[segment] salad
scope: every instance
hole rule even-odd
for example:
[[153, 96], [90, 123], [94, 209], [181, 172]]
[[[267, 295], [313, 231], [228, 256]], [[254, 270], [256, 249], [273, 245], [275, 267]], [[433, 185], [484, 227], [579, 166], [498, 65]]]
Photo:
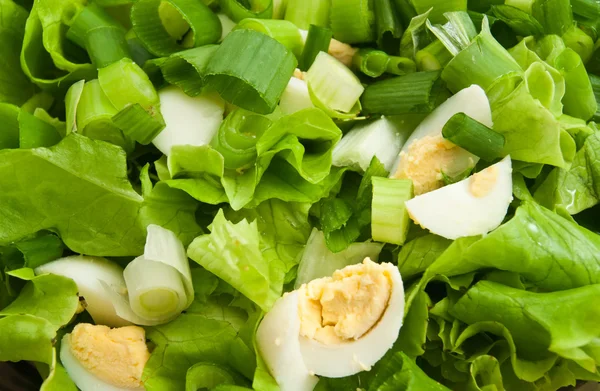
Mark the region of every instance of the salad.
[[0, 0], [0, 362], [23, 362], [38, 369], [41, 390], [255, 391], [552, 391], [600, 380], [600, 122], [600, 2], [589, 0]]

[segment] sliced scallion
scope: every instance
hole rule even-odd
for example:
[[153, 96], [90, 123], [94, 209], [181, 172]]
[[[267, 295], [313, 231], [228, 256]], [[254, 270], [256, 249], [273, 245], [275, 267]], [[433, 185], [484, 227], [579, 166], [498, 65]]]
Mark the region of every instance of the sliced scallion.
[[315, 25], [323, 27], [327, 27], [329, 24], [330, 8], [330, 0], [289, 0], [286, 8], [285, 19], [293, 23], [301, 29], [308, 29], [310, 25]]
[[450, 118], [443, 128], [442, 134], [444, 138], [459, 146], [486, 161], [490, 162], [501, 157], [505, 142], [504, 136], [494, 131], [483, 124], [475, 120], [463, 113], [458, 113]]
[[369, 8], [369, 0], [331, 0], [331, 27], [334, 37], [339, 40], [346, 43], [357, 43], [370, 42], [374, 40], [373, 17], [372, 11]]
[[431, 13], [429, 14], [429, 18], [432, 23], [443, 23], [445, 20], [445, 14], [449, 12], [462, 11], [467, 11], [467, 0], [410, 0], [417, 14], [422, 14], [431, 9]]
[[178, 42], [177, 38], [172, 36], [164, 25], [159, 11], [163, 1], [167, 2], [178, 11], [190, 27], [191, 47], [196, 47], [217, 42], [221, 37], [222, 26], [219, 18], [205, 5], [201, 2], [193, 0], [142, 0], [135, 2], [131, 10], [131, 19], [135, 33], [150, 52], [157, 56], [166, 56], [186, 48]]
[[372, 177], [373, 190], [372, 211], [371, 222], [372, 238], [376, 241], [400, 245], [404, 244], [407, 235], [410, 222], [408, 211], [405, 206], [405, 202], [414, 196], [412, 180], [406, 179], [395, 179], [379, 177]]
[[553, 63], [554, 67], [560, 71], [565, 80], [565, 94], [562, 101], [564, 105], [564, 113], [585, 120], [590, 119], [596, 111], [597, 106], [591, 83], [581, 58], [576, 52], [568, 48], [556, 57]]
[[386, 69], [386, 73], [388, 73], [396, 75], [401, 76], [406, 74], [415, 72], [417, 70], [415, 62], [409, 58], [403, 57], [394, 56], [390, 56], [388, 64]]
[[600, 120], [600, 77], [593, 74], [589, 74], [589, 76], [592, 88], [596, 99], [597, 105], [596, 113], [594, 115], [591, 120], [595, 122], [599, 122]]
[[313, 63], [318, 53], [322, 51], [327, 53], [329, 48], [332, 37], [332, 31], [327, 28], [311, 24], [309, 28], [305, 44], [299, 62], [299, 66], [300, 70], [304, 71], [308, 70]]
[[403, 31], [402, 27], [396, 13], [392, 0], [374, 0], [373, 4], [377, 39], [377, 44], [379, 48], [389, 54], [394, 54], [398, 53], [401, 38]]
[[572, 27], [574, 23], [570, 0], [534, 0], [532, 7], [532, 16], [543, 26], [545, 34], [555, 34], [561, 36]]
[[99, 70], [98, 75], [99, 84], [109, 100], [118, 111], [129, 105], [138, 103], [146, 110], [152, 109], [158, 102], [158, 96], [153, 86], [145, 72], [136, 64], [131, 60], [127, 59], [123, 59]]
[[333, 57], [326, 53], [320, 52], [306, 75], [309, 92], [315, 106], [325, 109], [330, 115], [335, 116], [336, 112], [345, 118], [344, 114], [351, 114], [350, 117], [358, 114], [357, 105], [364, 88], [357, 77], [344, 65]]
[[251, 30], [237, 30], [229, 34], [217, 50], [208, 65], [206, 72], [206, 81], [208, 85], [216, 90], [227, 101], [242, 108], [262, 114], [271, 113], [275, 108], [293, 73], [297, 63], [293, 53], [280, 43], [264, 34]]
[[120, 27], [117, 21], [113, 18], [102, 8], [94, 3], [92, 3], [86, 6], [72, 10], [70, 11], [74, 14], [71, 18], [65, 15], [64, 20], [70, 26], [66, 33], [66, 37], [85, 49], [85, 41], [87, 33], [94, 28], [111, 26], [114, 27]]
[[206, 45], [196, 48], [194, 48], [175, 53], [161, 61], [157, 62], [157, 66], [161, 69], [164, 79], [168, 82], [181, 88], [184, 92], [190, 96], [196, 96], [200, 94], [205, 84], [204, 77], [208, 64], [218, 47], [217, 45]]
[[236, 29], [249, 29], [257, 31], [267, 35], [276, 40], [285, 46], [296, 55], [297, 58], [300, 58], [303, 46], [302, 37], [296, 25], [286, 20], [261, 19], [247, 18], [239, 22]]
[[128, 44], [125, 38], [125, 32], [120, 27], [104, 26], [89, 30], [86, 35], [85, 40], [85, 46], [91, 59], [93, 64], [98, 68], [103, 68], [124, 58], [131, 58]]
[[492, 6], [491, 9], [492, 14], [497, 18], [508, 25], [517, 35], [524, 36], [537, 36], [544, 33], [543, 26], [531, 15], [515, 7], [502, 4]]
[[246, 18], [251, 18], [270, 19], [273, 14], [273, 0], [222, 0], [220, 4], [223, 12], [235, 22], [238, 22]]
[[382, 75], [387, 69], [390, 59], [386, 53], [382, 51], [374, 49], [364, 48], [366, 49], [360, 49], [355, 55], [353, 59], [354, 67], [356, 68], [366, 75], [374, 78]]
[[466, 12], [449, 12], [445, 14], [448, 22], [442, 26], [438, 25], [432, 25], [428, 20], [427, 26], [437, 37], [441, 41], [451, 54], [455, 56], [462, 50], [467, 47], [476, 36], [477, 32], [475, 27], [468, 13]]
[[592, 38], [582, 30], [575, 25], [565, 32], [562, 37], [566, 47], [570, 48], [576, 52], [581, 58], [584, 63], [587, 63], [592, 56], [594, 49], [594, 42]]
[[124, 135], [144, 145], [148, 144], [161, 132], [165, 125], [161, 117], [157, 115], [153, 116], [136, 103], [126, 107], [118, 113], [112, 118], [112, 122], [122, 131]]
[[370, 114], [397, 115], [411, 113], [429, 113], [443, 101], [448, 95], [441, 82], [439, 71], [432, 71], [428, 72], [417, 72], [373, 83], [367, 87], [361, 99], [364, 114]]
[[453, 56], [440, 40], [436, 40], [417, 52], [415, 57], [417, 68], [422, 71], [438, 70], [444, 68], [453, 57]]

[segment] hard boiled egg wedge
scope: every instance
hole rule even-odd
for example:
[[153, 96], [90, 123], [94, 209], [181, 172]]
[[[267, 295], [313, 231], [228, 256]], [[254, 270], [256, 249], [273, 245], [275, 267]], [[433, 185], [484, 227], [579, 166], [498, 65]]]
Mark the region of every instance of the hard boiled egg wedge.
[[142, 380], [143, 369], [150, 356], [146, 343], [144, 329], [136, 326], [129, 326], [113, 329], [107, 327], [88, 324], [78, 324], [71, 333], [64, 336], [61, 343], [60, 356], [61, 361], [67, 372], [78, 388], [83, 391], [141, 391], [145, 389]]
[[122, 268], [117, 264], [104, 258], [78, 255], [62, 258], [43, 265], [35, 269], [36, 275], [48, 273], [59, 275], [73, 279], [78, 287], [79, 295], [85, 299], [87, 310], [96, 323], [116, 327], [132, 324], [117, 315], [112, 300], [106, 293], [101, 281], [110, 286], [115, 290], [123, 292], [127, 291]]
[[424, 119], [411, 135], [403, 146], [396, 162], [391, 171], [390, 177], [397, 178], [407, 178], [413, 181], [415, 194], [420, 195], [444, 186], [443, 176], [454, 177], [475, 166], [479, 158], [442, 137], [442, 131], [444, 126], [452, 116], [461, 112], [489, 127], [493, 125], [490, 105], [487, 97], [482, 88], [477, 85], [473, 85], [460, 91], [447, 100]]
[[273, 308], [265, 317], [257, 331], [257, 342], [259, 350], [271, 373], [278, 383], [282, 391], [311, 391], [318, 380], [315, 375], [337, 378], [348, 376], [370, 369], [390, 349], [397, 338], [402, 324], [404, 309], [404, 292], [402, 280], [397, 267], [389, 263], [377, 264], [366, 258], [363, 263], [349, 266], [335, 272], [332, 276], [313, 280], [278, 300]]
[[462, 181], [416, 197], [406, 202], [406, 207], [411, 218], [418, 224], [435, 234], [452, 240], [462, 237], [486, 234], [499, 226], [506, 215], [508, 207], [512, 200], [512, 168], [510, 156]]

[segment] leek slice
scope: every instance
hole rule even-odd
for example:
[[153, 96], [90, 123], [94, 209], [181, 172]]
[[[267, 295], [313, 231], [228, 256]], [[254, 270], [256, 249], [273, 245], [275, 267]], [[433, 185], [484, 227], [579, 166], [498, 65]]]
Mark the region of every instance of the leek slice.
[[329, 23], [330, 10], [331, 4], [331, 0], [289, 0], [285, 12], [285, 20], [289, 21], [302, 29], [308, 29], [310, 25], [314, 25], [323, 27], [327, 27]]
[[276, 40], [292, 51], [297, 58], [300, 58], [303, 46], [303, 40], [298, 28], [295, 24], [286, 20], [272, 20], [262, 19], [246, 18], [239, 22], [236, 29], [249, 29], [260, 32], [267, 35]]
[[231, 18], [234, 22], [238, 22], [246, 18], [251, 18], [270, 19], [273, 14], [273, 0], [222, 0], [220, 4], [224, 13]]

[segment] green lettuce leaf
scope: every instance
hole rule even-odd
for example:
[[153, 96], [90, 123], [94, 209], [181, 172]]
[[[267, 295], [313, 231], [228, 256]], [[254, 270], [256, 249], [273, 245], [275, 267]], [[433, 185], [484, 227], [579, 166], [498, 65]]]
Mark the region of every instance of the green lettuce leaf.
[[399, 352], [391, 357], [384, 363], [379, 371], [375, 376], [368, 389], [370, 391], [447, 391], [449, 389], [428, 377], [406, 354]]
[[66, 29], [62, 22], [63, 17], [69, 7], [75, 8], [85, 5], [85, 0], [39, 0], [34, 3], [26, 23], [20, 60], [23, 71], [35, 84], [44, 90], [64, 94], [71, 84], [83, 79], [91, 80], [97, 76], [97, 69], [91, 64], [86, 52], [70, 41], [66, 39]]
[[567, 169], [555, 168], [538, 188], [534, 195], [536, 200], [550, 209], [562, 208], [570, 214], [577, 214], [598, 204], [600, 200], [600, 132], [596, 132], [586, 139], [582, 149], [578, 151], [571, 167]]
[[452, 241], [433, 234], [428, 234], [416, 238], [404, 245], [398, 255], [398, 265], [403, 279], [407, 279], [423, 272], [432, 264], [436, 261], [441, 254], [451, 245]]
[[21, 68], [19, 58], [28, 14], [26, 10], [10, 0], [0, 0], [0, 40], [3, 44], [0, 48], [0, 102], [4, 102], [14, 104], [19, 106], [32, 96], [34, 92], [34, 87], [24, 74]]
[[[26, 314], [42, 318], [48, 321], [56, 327], [56, 329], [65, 325], [73, 318], [79, 305], [79, 299], [77, 286], [71, 279], [56, 275], [47, 274], [31, 278], [23, 288], [17, 298], [10, 304], [0, 311], [0, 316], [5, 316], [22, 314]], [[18, 276], [24, 275], [19, 272]]]
[[[172, 179], [165, 180], [169, 186], [185, 191], [201, 202], [216, 204], [227, 201], [235, 211], [245, 207], [252, 208], [269, 199], [276, 198], [286, 201], [314, 203], [327, 194], [339, 178], [343, 170], [339, 169], [331, 169], [331, 156], [333, 147], [341, 137], [341, 132], [329, 117], [320, 110], [311, 108], [283, 117], [276, 121], [261, 134], [256, 141], [256, 159], [248, 168], [228, 169], [224, 158], [212, 147], [175, 147], [169, 157], [169, 168]], [[242, 131], [238, 129], [228, 129], [232, 131]]]
[[454, 242], [453, 247], [462, 247], [452, 256], [442, 256], [427, 269], [423, 282], [437, 275], [453, 276], [488, 268], [492, 268], [519, 273], [531, 284], [542, 289], [551, 290], [568, 289], [593, 284], [600, 283], [600, 236], [595, 234], [533, 202], [524, 202], [517, 210], [513, 218], [482, 239], [474, 238], [464, 238]]
[[222, 210], [220, 210], [209, 228], [212, 233], [195, 238], [188, 248], [188, 256], [193, 260], [228, 283], [267, 312], [281, 295], [283, 287], [285, 265], [277, 256], [270, 245], [261, 239], [256, 220], [250, 223], [245, 219], [235, 224], [226, 219]]
[[225, 384], [235, 385], [235, 375], [225, 367], [210, 363], [197, 363], [188, 369], [186, 376], [186, 380], [185, 391], [196, 391], [200, 389], [212, 389], [218, 385]]
[[124, 150], [107, 143], [72, 134], [53, 147], [22, 150], [0, 150], [0, 188], [12, 190], [0, 193], [0, 202], [3, 206], [0, 212], [0, 219], [5, 222], [0, 232], [0, 245], [5, 245], [43, 230], [55, 231], [71, 250], [89, 255], [108, 256], [138, 255], [142, 253], [146, 235], [145, 227], [152, 223], [161, 225], [175, 232], [186, 245], [201, 231], [195, 220], [196, 202], [185, 194], [160, 183], [144, 198], [135, 192], [127, 178]]
[[600, 307], [590, 304], [600, 293], [600, 285], [591, 285], [564, 291], [545, 293], [529, 292], [489, 281], [481, 281], [474, 285], [449, 311], [459, 319], [468, 324], [486, 321], [501, 322], [511, 333], [520, 356], [531, 359], [543, 359], [553, 352], [566, 359], [572, 360], [591, 373], [597, 373], [600, 357], [600, 329], [596, 326], [600, 320]]

